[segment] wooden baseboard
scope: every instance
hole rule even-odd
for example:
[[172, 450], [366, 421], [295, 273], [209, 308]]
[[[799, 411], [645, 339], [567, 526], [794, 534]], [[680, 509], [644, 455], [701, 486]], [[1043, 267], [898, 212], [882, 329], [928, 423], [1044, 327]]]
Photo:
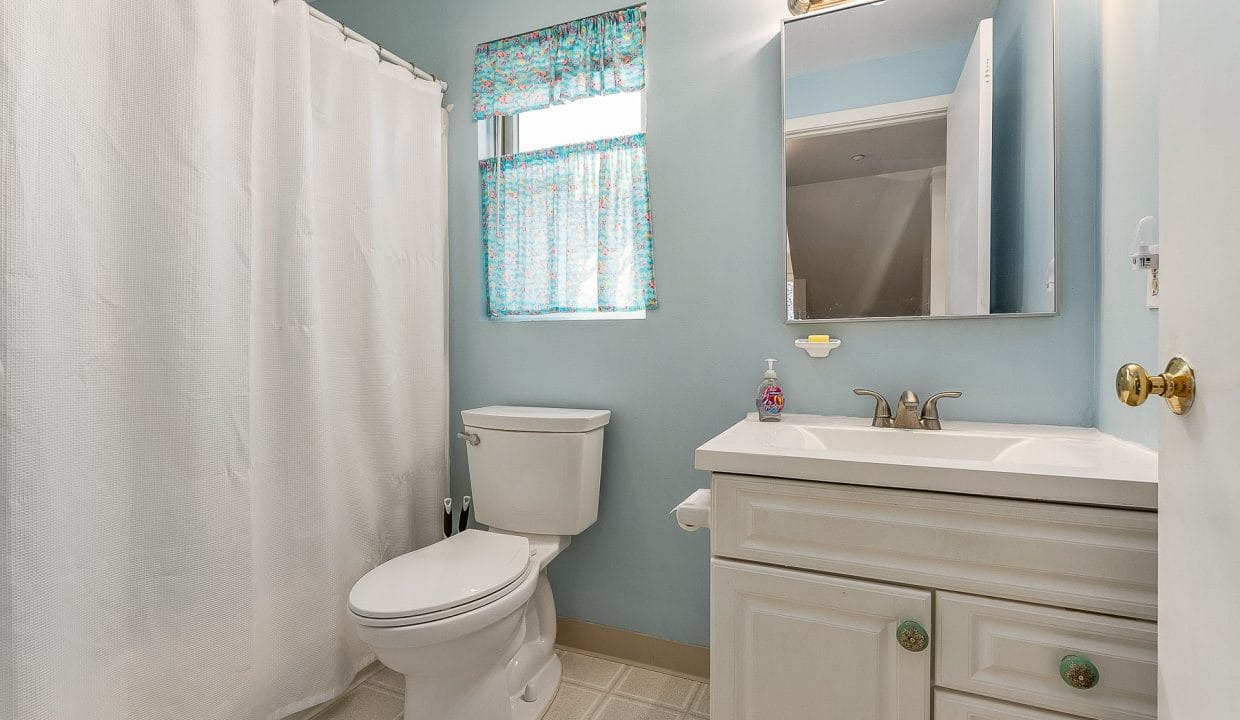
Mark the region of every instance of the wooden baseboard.
[[557, 621], [557, 644], [573, 650], [580, 650], [586, 653], [608, 657], [630, 664], [681, 675], [704, 681], [709, 677], [709, 648], [677, 642], [620, 629], [572, 619], [560, 617]]

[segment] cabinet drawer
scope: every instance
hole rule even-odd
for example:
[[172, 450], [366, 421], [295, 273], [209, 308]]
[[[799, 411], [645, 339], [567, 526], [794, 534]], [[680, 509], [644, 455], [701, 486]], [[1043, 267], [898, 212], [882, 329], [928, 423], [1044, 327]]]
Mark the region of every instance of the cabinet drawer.
[[934, 720], [1078, 720], [1072, 716], [1020, 705], [955, 693], [950, 690], [934, 689]]
[[821, 720], [825, 717], [882, 720], [930, 720], [932, 650], [910, 651], [900, 645], [900, 631], [906, 622], [916, 623], [934, 647], [930, 592], [717, 559], [711, 565], [711, 716], [713, 720]]
[[1156, 513], [947, 494], [717, 474], [713, 476], [712, 538], [714, 555], [902, 583], [1146, 619], [1156, 619], [1157, 548]]
[[966, 695], [936, 688], [934, 692], [934, 720], [1078, 720], [1072, 717], [1055, 712]]
[[[1148, 720], [1156, 717], [1156, 626], [1152, 623], [940, 592], [936, 598], [936, 650], [937, 684], [948, 688], [1102, 720]], [[1097, 667], [1097, 683], [1090, 689], [1075, 689], [1060, 676], [1060, 661], [1069, 654], [1084, 657]]]

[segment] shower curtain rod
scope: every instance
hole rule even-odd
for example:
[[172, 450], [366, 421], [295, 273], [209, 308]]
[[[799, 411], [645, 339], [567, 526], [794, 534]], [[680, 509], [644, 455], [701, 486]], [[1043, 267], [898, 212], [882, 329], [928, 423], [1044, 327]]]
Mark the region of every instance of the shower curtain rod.
[[[377, 52], [379, 59], [404, 68], [409, 71], [417, 78], [437, 82], [442, 92], [446, 92], [448, 88], [448, 83], [385, 49], [379, 44], [372, 41], [351, 29], [339, 21], [312, 7], [308, 7], [310, 16], [335, 27], [347, 38], [369, 45]], [[273, 0], [275, 4], [281, 0]]]

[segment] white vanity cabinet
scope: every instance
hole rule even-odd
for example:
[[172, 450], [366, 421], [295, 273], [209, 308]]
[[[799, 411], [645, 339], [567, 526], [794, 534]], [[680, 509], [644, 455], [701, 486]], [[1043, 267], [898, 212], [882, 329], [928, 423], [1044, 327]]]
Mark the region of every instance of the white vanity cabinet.
[[[1156, 517], [1155, 512], [715, 472], [712, 476], [711, 705], [713, 720], [1073, 720], [1151, 720], [1155, 717]], [[918, 650], [917, 632], [924, 633], [928, 647]]]

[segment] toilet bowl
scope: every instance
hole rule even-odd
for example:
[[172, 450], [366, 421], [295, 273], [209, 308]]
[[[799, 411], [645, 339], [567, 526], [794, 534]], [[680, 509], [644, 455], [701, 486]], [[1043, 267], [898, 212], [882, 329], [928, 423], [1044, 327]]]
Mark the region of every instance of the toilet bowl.
[[405, 718], [420, 720], [537, 720], [547, 708], [559, 685], [562, 666], [554, 651], [556, 614], [546, 567], [568, 544], [571, 536], [589, 527], [596, 520], [603, 427], [611, 417], [608, 411], [535, 408], [492, 407], [462, 412], [470, 442], [468, 453], [476, 519], [492, 527], [488, 531], [470, 530], [393, 559], [368, 572], [351, 589], [348, 609], [360, 637], [385, 665], [406, 676]]
[[361, 639], [373, 648], [381, 662], [406, 677], [406, 717], [439, 720], [531, 720], [541, 715], [557, 689], [561, 670], [554, 652], [554, 606], [544, 568], [552, 553], [532, 549], [528, 538], [473, 530], [468, 531], [380, 566], [359, 581], [350, 594], [349, 609]]

